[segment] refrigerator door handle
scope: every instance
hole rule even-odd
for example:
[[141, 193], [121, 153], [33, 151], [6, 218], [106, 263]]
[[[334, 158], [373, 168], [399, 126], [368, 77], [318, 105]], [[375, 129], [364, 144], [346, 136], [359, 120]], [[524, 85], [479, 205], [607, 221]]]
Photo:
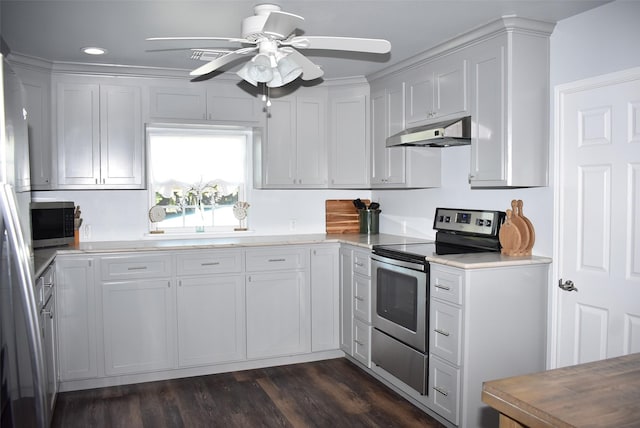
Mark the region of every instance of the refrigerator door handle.
[[36, 410], [36, 420], [38, 427], [48, 427], [48, 412], [46, 402], [44, 363], [42, 344], [39, 327], [38, 316], [34, 291], [33, 276], [33, 271], [30, 260], [29, 248], [24, 240], [19, 220], [16, 201], [12, 187], [8, 184], [0, 184], [0, 205], [9, 243], [16, 251], [10, 252], [16, 259], [17, 272], [20, 286], [18, 291], [21, 295], [27, 329], [29, 346], [31, 350], [31, 362], [34, 385], [34, 394]]

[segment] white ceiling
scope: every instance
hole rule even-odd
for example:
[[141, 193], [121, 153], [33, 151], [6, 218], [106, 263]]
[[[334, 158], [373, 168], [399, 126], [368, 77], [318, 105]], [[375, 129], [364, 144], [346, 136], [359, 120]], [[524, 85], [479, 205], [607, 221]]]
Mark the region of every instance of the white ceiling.
[[[101, 63], [183, 69], [190, 70], [205, 63], [189, 59], [189, 47], [240, 47], [233, 44], [150, 42], [144, 38], [156, 36], [211, 36], [240, 37], [240, 27], [242, 19], [253, 14], [253, 6], [260, 1], [123, 0], [44, 0], [2, 0], [0, 32], [13, 52], [57, 62]], [[276, 1], [286, 11], [303, 16], [306, 20], [301, 30], [307, 35], [316, 35], [382, 38], [391, 41], [392, 53], [385, 55], [368, 55], [349, 52], [321, 51], [302, 51], [325, 70], [325, 78], [334, 78], [367, 75], [428, 49], [448, 39], [507, 14], [554, 22], [609, 2], [600, 0], [525, 0], [503, 1], [475, 0], [335, 0], [323, 1], [301, 0]], [[99, 46], [108, 49], [108, 56], [90, 58], [79, 50], [85, 46]]]

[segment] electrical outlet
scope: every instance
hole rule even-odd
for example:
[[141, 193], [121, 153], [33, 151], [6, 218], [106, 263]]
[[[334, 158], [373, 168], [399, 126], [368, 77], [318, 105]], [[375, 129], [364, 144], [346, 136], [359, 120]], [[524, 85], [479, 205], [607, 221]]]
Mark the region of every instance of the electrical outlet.
[[289, 222], [289, 230], [291, 231], [295, 231], [296, 227], [296, 219], [290, 219]]
[[83, 229], [83, 239], [88, 240], [92, 239], [91, 238], [92, 232], [92, 228], [90, 224], [86, 224]]

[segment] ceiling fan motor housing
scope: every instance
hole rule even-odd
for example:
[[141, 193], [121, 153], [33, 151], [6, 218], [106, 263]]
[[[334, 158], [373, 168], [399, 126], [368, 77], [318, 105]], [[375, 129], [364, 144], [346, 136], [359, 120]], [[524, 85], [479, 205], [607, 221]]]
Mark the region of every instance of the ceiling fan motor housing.
[[270, 13], [274, 11], [281, 11], [280, 6], [269, 4], [259, 4], [254, 7], [254, 16], [247, 17], [242, 22], [242, 37], [254, 42], [265, 35], [262, 32], [266, 21], [268, 18]]

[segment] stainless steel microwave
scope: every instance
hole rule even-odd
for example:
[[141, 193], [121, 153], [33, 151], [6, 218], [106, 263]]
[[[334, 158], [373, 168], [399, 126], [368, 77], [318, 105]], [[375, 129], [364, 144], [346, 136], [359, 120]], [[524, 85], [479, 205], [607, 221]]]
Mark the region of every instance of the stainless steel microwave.
[[74, 243], [74, 216], [75, 206], [74, 202], [64, 201], [44, 201], [42, 202], [31, 202], [30, 208], [31, 214], [31, 223], [33, 248], [37, 248], [68, 245]]

